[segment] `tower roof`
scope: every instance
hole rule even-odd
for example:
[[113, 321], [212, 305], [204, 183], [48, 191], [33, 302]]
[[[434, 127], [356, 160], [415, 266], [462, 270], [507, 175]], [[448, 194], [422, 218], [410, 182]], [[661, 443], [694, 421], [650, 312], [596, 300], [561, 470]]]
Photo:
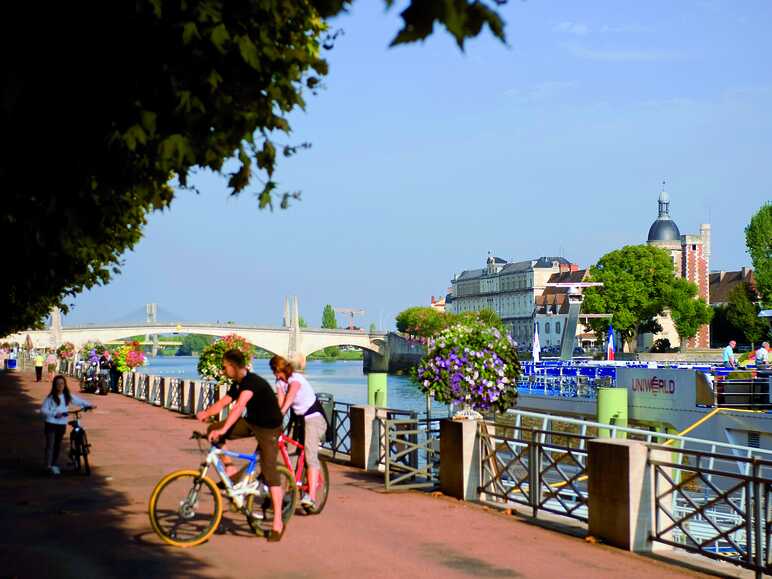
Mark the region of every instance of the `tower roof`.
[[671, 219], [669, 209], [670, 201], [668, 193], [663, 188], [658, 199], [658, 219], [651, 225], [648, 236], [648, 242], [665, 241], [676, 241], [680, 240], [681, 235], [676, 223]]

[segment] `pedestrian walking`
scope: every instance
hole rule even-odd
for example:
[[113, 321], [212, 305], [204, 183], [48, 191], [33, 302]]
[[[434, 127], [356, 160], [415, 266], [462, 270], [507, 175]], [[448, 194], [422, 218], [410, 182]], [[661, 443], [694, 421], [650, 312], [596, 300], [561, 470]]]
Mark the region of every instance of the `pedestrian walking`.
[[47, 380], [52, 380], [56, 369], [57, 358], [53, 352], [54, 351], [50, 351], [47, 356], [45, 360], [45, 364], [47, 369]]
[[44, 362], [44, 358], [41, 352], [38, 351], [34, 358], [35, 373], [36, 377], [36, 382], [41, 382]]
[[60, 475], [60, 470], [57, 464], [61, 446], [61, 442], [66, 429], [69, 405], [74, 404], [84, 408], [92, 407], [89, 403], [83, 399], [70, 393], [64, 376], [58, 375], [53, 379], [51, 391], [42, 404], [41, 411], [45, 421], [44, 431], [46, 444], [45, 449], [45, 464], [50, 473], [54, 475]]

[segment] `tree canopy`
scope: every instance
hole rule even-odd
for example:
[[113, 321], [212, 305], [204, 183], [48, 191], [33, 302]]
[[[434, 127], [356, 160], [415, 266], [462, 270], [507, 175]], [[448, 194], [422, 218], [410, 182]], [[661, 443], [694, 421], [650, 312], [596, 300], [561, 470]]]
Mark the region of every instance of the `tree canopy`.
[[[625, 246], [605, 255], [590, 270], [590, 280], [604, 283], [603, 287], [591, 287], [586, 290], [583, 309], [590, 313], [612, 313], [612, 322], [615, 329], [631, 347], [635, 346], [638, 334], [643, 331], [660, 329], [654, 319], [665, 311], [665, 295], [674, 279], [673, 264], [671, 258], [665, 250], [646, 245]], [[591, 325], [598, 335], [604, 335], [610, 321], [603, 319], [590, 320]]]
[[760, 308], [753, 301], [754, 296], [752, 290], [746, 283], [741, 283], [729, 293], [726, 309], [726, 318], [735, 333], [734, 340], [739, 338], [753, 345], [766, 337], [770, 328], [769, 322], [764, 318], [758, 318]]
[[766, 203], [752, 218], [745, 230], [747, 250], [752, 259], [757, 290], [764, 305], [772, 307], [772, 203]]
[[[305, 99], [317, 91], [328, 67], [321, 50], [331, 46], [335, 35], [327, 21], [351, 6], [351, 0], [292, 0], [229, 2], [222, 0], [187, 0], [175, 3], [158, 0], [140, 0], [120, 3], [56, 3], [43, 9], [33, 3], [14, 2], [4, 10], [5, 33], [0, 38], [0, 49], [9, 56], [0, 72], [0, 190], [4, 191], [0, 229], [15, 266], [6, 268], [0, 281], [0, 336], [38, 323], [54, 305], [67, 312], [66, 298], [108, 280], [119, 271], [121, 253], [138, 243], [149, 212], [169, 207], [175, 194], [171, 182], [187, 188], [192, 171], [206, 169], [227, 176], [230, 193], [253, 192], [260, 208], [285, 207], [300, 193], [280, 188], [274, 177], [278, 159], [292, 155], [307, 144], [281, 141], [291, 133], [287, 114], [305, 106]], [[414, 42], [432, 34], [435, 24], [443, 25], [461, 47], [485, 27], [503, 41], [503, 23], [497, 11], [500, 0], [410, 0], [401, 14], [403, 23], [392, 44]], [[383, 0], [390, 9], [394, 0]]]
[[469, 325], [478, 323], [488, 327], [493, 327], [503, 332], [504, 324], [494, 310], [485, 308], [477, 312], [466, 312], [459, 314], [447, 312], [441, 312], [432, 307], [414, 306], [400, 312], [396, 317], [396, 324], [398, 331], [421, 337], [433, 337], [449, 327], [459, 323]]
[[337, 320], [335, 311], [332, 305], [328, 304], [323, 308], [321, 327], [327, 329], [337, 329]]
[[[591, 287], [586, 290], [583, 308], [588, 313], [612, 313], [611, 322], [631, 349], [635, 348], [638, 334], [642, 332], [656, 332], [662, 330], [656, 319], [669, 308], [679, 335], [683, 339], [693, 337], [701, 325], [709, 323], [712, 313], [705, 301], [697, 297], [697, 287], [687, 280], [675, 276], [671, 257], [666, 250], [647, 245], [625, 246], [606, 254], [590, 270], [590, 280], [604, 283], [604, 287]], [[590, 320], [590, 325], [598, 335], [602, 335], [608, 330], [609, 320], [605, 319]]]
[[683, 347], [683, 343], [688, 339], [694, 337], [702, 326], [710, 323], [713, 316], [713, 310], [703, 299], [698, 297], [698, 289], [696, 285], [683, 278], [676, 278], [665, 297], [666, 302]]

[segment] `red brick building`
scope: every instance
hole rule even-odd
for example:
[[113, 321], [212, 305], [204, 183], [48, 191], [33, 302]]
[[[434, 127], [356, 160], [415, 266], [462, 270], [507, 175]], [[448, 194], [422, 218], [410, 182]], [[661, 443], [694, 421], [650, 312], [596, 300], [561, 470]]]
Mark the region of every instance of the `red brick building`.
[[[671, 254], [676, 275], [687, 279], [697, 285], [699, 297], [710, 303], [710, 238], [711, 228], [709, 224], [701, 224], [699, 234], [682, 235], [670, 215], [670, 201], [667, 192], [661, 191], [658, 202], [658, 218], [650, 228], [647, 243], [666, 250]], [[680, 340], [668, 313], [660, 321], [664, 331], [655, 336], [647, 335], [642, 337], [639, 347], [648, 347], [647, 341], [666, 336], [673, 347], [680, 345]], [[706, 349], [710, 347], [710, 325], [703, 325], [694, 338], [690, 338], [685, 345], [685, 349]]]

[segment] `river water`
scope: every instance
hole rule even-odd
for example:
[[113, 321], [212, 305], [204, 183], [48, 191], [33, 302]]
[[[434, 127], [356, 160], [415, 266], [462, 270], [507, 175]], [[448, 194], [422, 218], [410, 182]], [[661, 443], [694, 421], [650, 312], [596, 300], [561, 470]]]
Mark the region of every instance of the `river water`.
[[[336, 401], [358, 404], [367, 404], [367, 378], [363, 371], [362, 361], [339, 361], [309, 361], [304, 374], [317, 392], [324, 392], [332, 394]], [[425, 396], [409, 378], [404, 376], [388, 376], [388, 407], [421, 412], [425, 412], [426, 408]], [[160, 357], [148, 358], [149, 362], [147, 366], [138, 368], [137, 372], [187, 379], [199, 379], [197, 368], [198, 358], [190, 356]], [[273, 385], [274, 379], [266, 359], [253, 359], [253, 370]], [[447, 406], [433, 401], [432, 414], [443, 414], [447, 412]]]

